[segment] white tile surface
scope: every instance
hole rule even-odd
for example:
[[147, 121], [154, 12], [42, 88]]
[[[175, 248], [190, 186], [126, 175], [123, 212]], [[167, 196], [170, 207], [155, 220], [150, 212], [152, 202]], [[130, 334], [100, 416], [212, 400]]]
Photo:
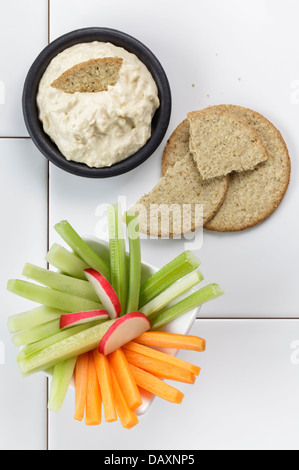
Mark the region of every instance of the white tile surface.
[[1, 211], [1, 232], [0, 257], [1, 261], [0, 280], [1, 290], [0, 347], [1, 351], [0, 364], [0, 446], [1, 450], [16, 449], [46, 449], [46, 379], [40, 376], [29, 377], [25, 379], [21, 376], [15, 361], [17, 349], [12, 343], [6, 325], [9, 316], [32, 308], [35, 304], [12, 294], [6, 291], [6, 285], [9, 278], [20, 278], [23, 267], [26, 262], [30, 262], [42, 265], [46, 251], [47, 235], [47, 167], [46, 160], [40, 156], [29, 139], [1, 139], [0, 144], [0, 189]]
[[298, 339], [298, 321], [246, 320], [197, 320], [191, 332], [207, 339], [207, 349], [205, 353], [184, 352], [179, 356], [202, 367], [202, 372], [194, 385], [181, 385], [177, 387], [185, 393], [185, 397], [181, 405], [173, 405], [156, 398], [147, 414], [141, 417], [139, 425], [129, 431], [123, 430], [119, 423], [102, 423], [99, 427], [91, 428], [74, 421], [74, 393], [70, 391], [59, 415], [50, 415], [50, 431], [49, 448], [53, 450], [60, 449], [105, 449], [108, 455], [110, 450], [163, 450], [175, 449], [196, 450], [253, 450], [298, 449], [299, 435], [297, 424], [298, 420], [299, 406], [297, 397], [299, 384], [298, 366], [293, 365], [291, 361], [292, 350], [291, 346], [294, 340]]
[[26, 75], [28, 70], [35, 58], [43, 48], [47, 45], [48, 35], [48, 4], [47, 0], [15, 0], [11, 1], [2, 1], [0, 5], [0, 80], [0, 136], [27, 136], [28, 134], [23, 121], [21, 102], [22, 90]]
[[[204, 233], [203, 248], [196, 252], [202, 261], [202, 269], [207, 282], [219, 282], [227, 294], [222, 300], [205, 305], [201, 315], [212, 317], [297, 317], [299, 297], [297, 286], [299, 282], [299, 244], [298, 239], [299, 219], [293, 215], [297, 212], [299, 193], [296, 147], [299, 143], [297, 128], [299, 102], [296, 98], [299, 76], [297, 56], [297, 25], [298, 1], [253, 0], [250, 4], [233, 0], [220, 1], [215, 0], [187, 1], [188, 6], [182, 15], [181, 3], [168, 0], [143, 2], [137, 0], [101, 2], [90, 0], [86, 3], [79, 0], [51, 0], [51, 40], [72, 29], [95, 25], [117, 28], [136, 36], [154, 51], [167, 71], [173, 94], [173, 114], [167, 135], [157, 152], [140, 168], [122, 177], [104, 181], [84, 181], [52, 170], [52, 221], [61, 216], [72, 219], [83, 233], [94, 232], [97, 221], [95, 210], [98, 204], [116, 200], [118, 196], [126, 196], [129, 205], [154, 186], [159, 180], [162, 153], [167, 137], [190, 110], [225, 102], [248, 106], [264, 114], [276, 124], [285, 137], [292, 159], [292, 180], [285, 199], [274, 215], [264, 223], [243, 233], [227, 234]], [[143, 256], [160, 266], [187, 247], [186, 240], [150, 240], [143, 243]], [[285, 24], [284, 38], [276, 33]], [[73, 15], [65, 15], [70, 7]]]
[[[187, 0], [184, 4], [171, 0], [141, 2], [137, 0], [50, 0], [50, 40], [70, 30], [88, 26], [104, 26], [120, 29], [136, 37], [150, 47], [162, 63], [168, 75], [173, 95], [173, 112], [168, 132], [157, 153], [140, 167], [126, 175], [107, 180], [89, 180], [67, 174], [50, 165], [50, 242], [61, 241], [52, 228], [57, 221], [67, 218], [81, 234], [101, 236], [104, 229], [100, 214], [103, 204], [116, 202], [119, 196], [124, 196], [129, 206], [159, 180], [162, 151], [168, 136], [189, 111], [219, 103], [233, 103], [256, 109], [275, 123], [285, 137], [292, 159], [292, 180], [286, 197], [281, 206], [269, 220], [252, 230], [238, 234], [204, 234], [203, 247], [196, 252], [201, 259], [205, 282], [219, 282], [226, 292], [225, 296], [202, 308], [201, 315], [208, 318], [197, 322], [192, 332], [206, 338], [209, 346], [204, 354], [190, 353], [180, 354], [187, 360], [200, 361], [203, 371], [195, 386], [181, 386], [187, 396], [180, 407], [156, 400], [137, 428], [127, 432], [116, 423], [91, 429], [73, 419], [73, 392], [69, 391], [61, 414], [50, 415], [49, 442], [50, 449], [269, 449], [298, 449], [298, 366], [291, 362], [291, 355], [299, 356], [291, 347], [299, 342], [298, 275], [299, 250], [297, 233], [299, 228], [297, 213], [299, 190], [297, 168], [299, 93], [299, 64], [297, 57], [299, 3], [295, 0], [253, 0], [249, 2], [234, 0]], [[2, 268], [0, 272], [1, 292], [0, 345], [0, 388], [0, 449], [45, 449], [47, 444], [46, 381], [40, 376], [22, 379], [14, 363], [15, 351], [6, 329], [8, 315], [30, 308], [31, 304], [4, 291], [7, 279], [18, 276], [26, 260], [43, 265], [47, 238], [47, 163], [28, 139], [1, 139], [5, 136], [26, 136], [20, 102], [24, 78], [31, 63], [48, 41], [48, 0], [15, 0], [0, 4], [0, 189], [2, 223], [0, 256]], [[190, 246], [185, 240], [142, 240], [143, 259], [159, 267]], [[240, 317], [287, 317], [294, 320], [245, 320]], [[212, 320], [208, 317], [235, 317], [234, 320]], [[17, 55], [18, 61], [10, 61]]]

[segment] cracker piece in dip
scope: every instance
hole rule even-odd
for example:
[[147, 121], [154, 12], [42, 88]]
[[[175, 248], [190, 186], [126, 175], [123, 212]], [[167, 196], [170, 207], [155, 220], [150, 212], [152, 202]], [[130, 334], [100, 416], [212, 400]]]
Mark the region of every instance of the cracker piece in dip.
[[123, 58], [113, 57], [108, 57], [106, 58], [92, 59], [78, 64], [69, 69], [52, 82], [51, 86], [66, 93], [73, 93], [77, 92], [84, 93], [95, 93], [109, 90], [107, 86], [114, 86], [118, 80], [119, 72], [123, 62]]

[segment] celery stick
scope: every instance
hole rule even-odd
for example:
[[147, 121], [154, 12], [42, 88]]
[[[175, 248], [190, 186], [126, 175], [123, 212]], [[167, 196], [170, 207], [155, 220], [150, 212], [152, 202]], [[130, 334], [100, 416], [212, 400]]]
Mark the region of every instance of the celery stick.
[[101, 323], [101, 324], [91, 327], [86, 330], [71, 336], [56, 343], [51, 345], [31, 356], [18, 362], [21, 373], [26, 376], [38, 371], [45, 370], [55, 365], [60, 362], [74, 357], [96, 348], [98, 346], [101, 339], [110, 327], [117, 319], [113, 319]]
[[59, 291], [74, 295], [94, 301], [99, 303], [99, 298], [95, 291], [93, 287], [87, 280], [83, 280], [75, 278], [59, 273], [52, 271], [27, 263], [23, 270], [22, 275], [39, 283], [43, 285]]
[[110, 260], [111, 272], [111, 283], [119, 298], [121, 305], [121, 315], [126, 314], [127, 294], [128, 285], [127, 272], [127, 259], [125, 247], [125, 241], [122, 224], [121, 213], [120, 208], [116, 205], [108, 206], [107, 214], [109, 237]]
[[49, 398], [48, 403], [48, 407], [49, 411], [55, 412], [59, 412], [62, 406], [69, 386], [73, 375], [77, 358], [75, 357], [57, 364], [54, 368], [51, 383]]
[[207, 302], [215, 299], [220, 296], [224, 294], [221, 288], [216, 284], [209, 284], [203, 288], [193, 293], [173, 306], [168, 308], [162, 312], [157, 314], [151, 321], [151, 325], [153, 330], [159, 329], [166, 324], [181, 315]]
[[103, 309], [102, 304], [76, 296], [64, 293], [45, 287], [21, 280], [8, 280], [7, 289], [11, 292], [27, 299], [49, 307], [64, 311], [68, 313], [80, 311], [98, 310]]
[[[17, 362], [28, 357], [49, 346], [69, 337], [74, 335], [91, 327], [91, 326], [95, 326], [95, 323], [91, 323], [87, 322], [89, 323], [79, 325], [63, 330], [61, 330], [57, 333], [53, 335], [41, 340], [34, 343], [29, 344], [22, 348], [16, 358]], [[98, 324], [102, 323], [99, 320]]]
[[46, 261], [52, 266], [56, 268], [63, 273], [68, 275], [79, 279], [86, 280], [84, 269], [91, 267], [82, 260], [75, 254], [70, 252], [62, 246], [58, 244], [53, 244], [46, 256]]
[[34, 327], [48, 322], [55, 319], [60, 318], [61, 314], [59, 310], [52, 309], [48, 307], [42, 306], [34, 309], [11, 316], [8, 318], [7, 325], [8, 329], [11, 334], [17, 333], [23, 330], [29, 329]]
[[60, 319], [56, 319], [47, 323], [34, 327], [30, 329], [19, 332], [12, 336], [12, 341], [14, 345], [18, 347], [36, 342], [59, 332], [60, 328]]
[[[57, 319], [44, 324], [43, 324], [27, 330], [22, 331], [12, 336], [12, 341], [14, 345], [18, 347], [31, 344], [52, 336], [60, 332], [61, 331], [60, 326], [60, 319]], [[89, 327], [99, 323], [104, 320], [92, 320], [86, 323]], [[71, 326], [67, 329], [72, 329], [73, 327]]]
[[77, 233], [67, 221], [62, 221], [56, 224], [54, 228], [75, 253], [86, 263], [92, 268], [98, 271], [107, 278], [110, 278], [110, 271], [109, 267], [92, 249]]
[[138, 310], [139, 302], [139, 298], [141, 279], [141, 252], [139, 231], [138, 216], [137, 212], [128, 211], [126, 214], [126, 222], [128, 231], [129, 251], [129, 283], [128, 292], [127, 309], [127, 313], [133, 312]]
[[184, 276], [190, 273], [199, 267], [200, 262], [196, 256], [190, 251], [185, 251], [154, 274], [146, 281], [142, 285], [140, 291], [140, 296], [139, 307], [142, 307], [151, 300], [165, 290], [165, 289]]
[[153, 299], [141, 308], [140, 311], [149, 317], [154, 314], [158, 312], [167, 305], [173, 301], [199, 283], [204, 279], [203, 275], [200, 271], [196, 271], [186, 276], [182, 279], [173, 284], [159, 295]]
[[54, 367], [52, 367], [44, 371], [46, 374], [52, 376], [54, 371]]

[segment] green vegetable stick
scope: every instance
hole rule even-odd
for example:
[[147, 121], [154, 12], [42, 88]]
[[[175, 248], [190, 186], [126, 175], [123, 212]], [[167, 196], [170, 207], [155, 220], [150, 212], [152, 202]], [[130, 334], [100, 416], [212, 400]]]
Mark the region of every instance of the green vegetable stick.
[[75, 278], [59, 273], [52, 271], [27, 263], [23, 270], [22, 275], [39, 283], [43, 285], [59, 291], [74, 295], [94, 301], [99, 303], [99, 298], [95, 291], [93, 287], [87, 280], [83, 280]]
[[19, 332], [12, 336], [12, 341], [14, 345], [18, 347], [33, 343], [39, 341], [43, 339], [59, 332], [60, 328], [60, 319], [56, 319], [47, 323], [34, 327], [30, 329]]
[[74, 358], [64, 361], [58, 364], [54, 368], [51, 383], [49, 398], [48, 403], [48, 409], [53, 412], [58, 413], [62, 406], [69, 386], [73, 375], [77, 358], [75, 356]]
[[107, 212], [109, 240], [111, 275], [111, 283], [119, 298], [121, 305], [121, 315], [126, 313], [128, 283], [127, 274], [127, 259], [125, 247], [125, 241], [122, 224], [121, 213], [120, 209], [118, 205], [113, 205], [108, 207]]
[[209, 284], [203, 288], [193, 293], [173, 306], [168, 308], [162, 312], [157, 314], [151, 321], [151, 324], [153, 331], [162, 327], [166, 324], [175, 319], [181, 315], [186, 313], [194, 308], [198, 307], [204, 303], [215, 299], [220, 296], [224, 294], [224, 293], [218, 284]]
[[60, 362], [74, 357], [89, 351], [98, 347], [100, 341], [109, 328], [117, 319], [114, 319], [102, 322], [101, 324], [89, 328], [49, 346], [25, 359], [18, 362], [21, 373], [26, 376], [39, 371], [48, 369]]
[[95, 326], [95, 323], [91, 323], [87, 323], [62, 330], [51, 336], [43, 339], [34, 343], [29, 344], [23, 347], [20, 351], [16, 358], [18, 362], [23, 359], [27, 358], [32, 355], [43, 349], [78, 333], [84, 331], [92, 326]]
[[82, 311], [97, 310], [103, 309], [102, 304], [76, 296], [64, 293], [45, 287], [21, 280], [8, 280], [7, 289], [11, 292], [27, 299], [49, 307], [69, 313]]
[[128, 211], [126, 214], [126, 221], [128, 233], [129, 247], [129, 283], [128, 292], [127, 309], [127, 313], [138, 311], [139, 302], [139, 298], [141, 279], [141, 252], [139, 231], [138, 216], [137, 212]]
[[[12, 336], [12, 341], [14, 345], [18, 347], [31, 344], [52, 336], [60, 332], [61, 331], [60, 326], [60, 318], [41, 325], [39, 325], [30, 329], [22, 331]], [[93, 326], [103, 321], [104, 320], [92, 320], [88, 322], [87, 321], [86, 325]], [[73, 327], [71, 326], [67, 329], [72, 329]]]
[[175, 282], [196, 269], [200, 266], [200, 262], [196, 256], [190, 251], [185, 251], [170, 262], [154, 274], [146, 281], [142, 285], [140, 291], [140, 295], [139, 308], [141, 308], [151, 300], [158, 295]]
[[200, 271], [195, 271], [182, 279], [176, 282], [148, 303], [141, 308], [140, 311], [149, 317], [154, 314], [158, 312], [170, 303], [185, 293], [203, 280], [204, 278]]
[[68, 275], [79, 279], [86, 280], [84, 269], [91, 267], [87, 264], [75, 254], [70, 252], [62, 246], [58, 244], [53, 244], [46, 256], [46, 261], [52, 266], [56, 268], [63, 273]]
[[62, 312], [45, 306], [41, 306], [19, 314], [13, 315], [8, 318], [7, 325], [8, 329], [11, 334], [17, 333], [24, 330], [29, 329], [56, 319], [60, 317]]
[[64, 220], [55, 225], [55, 229], [64, 240], [77, 255], [87, 264], [92, 268], [98, 271], [105, 277], [109, 279], [110, 277], [110, 270], [108, 265], [97, 254], [78, 234], [68, 222]]

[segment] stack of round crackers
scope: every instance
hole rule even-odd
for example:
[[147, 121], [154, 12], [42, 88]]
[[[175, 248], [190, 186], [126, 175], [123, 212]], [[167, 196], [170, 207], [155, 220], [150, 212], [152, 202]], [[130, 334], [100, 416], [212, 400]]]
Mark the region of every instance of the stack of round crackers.
[[[291, 168], [288, 150], [281, 134], [271, 122], [255, 111], [234, 105], [220, 105], [189, 113], [184, 121], [180, 123], [170, 137], [164, 150], [162, 162], [162, 178], [152, 191], [140, 199], [137, 204], [146, 209], [147, 217], [140, 215], [140, 230], [144, 233], [159, 236], [167, 235], [167, 227], [163, 228], [163, 210], [160, 214], [159, 222], [154, 228], [148, 213], [158, 206], [180, 205], [181, 209], [186, 205], [190, 208], [189, 227], [185, 226], [175, 215], [168, 217], [169, 236], [182, 235], [203, 226], [207, 230], [222, 232], [233, 232], [245, 230], [258, 224], [268, 218], [275, 210], [283, 199], [289, 184]], [[202, 204], [203, 212], [202, 217], [195, 213], [195, 208]]]

